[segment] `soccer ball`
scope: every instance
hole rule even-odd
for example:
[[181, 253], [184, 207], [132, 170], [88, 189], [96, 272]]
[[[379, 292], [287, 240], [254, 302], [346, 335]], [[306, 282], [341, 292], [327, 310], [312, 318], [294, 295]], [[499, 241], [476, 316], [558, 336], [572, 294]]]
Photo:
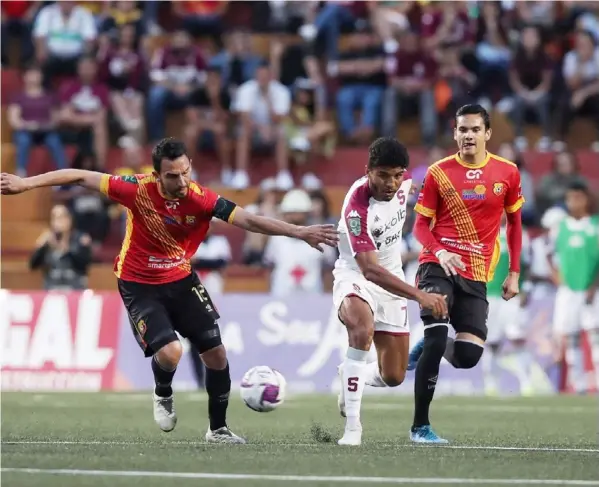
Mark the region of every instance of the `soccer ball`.
[[283, 403], [285, 397], [286, 381], [282, 374], [278, 371], [268, 366], [256, 366], [247, 371], [243, 377], [240, 391], [241, 397], [245, 404], [251, 409], [258, 412], [268, 412], [273, 410]]

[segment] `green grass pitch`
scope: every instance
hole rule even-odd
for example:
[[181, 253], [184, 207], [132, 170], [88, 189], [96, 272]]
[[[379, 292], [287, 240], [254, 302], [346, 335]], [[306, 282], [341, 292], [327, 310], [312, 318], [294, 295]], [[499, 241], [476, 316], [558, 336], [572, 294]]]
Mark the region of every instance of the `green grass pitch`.
[[275, 412], [259, 414], [245, 407], [235, 391], [231, 400], [229, 422], [234, 431], [247, 437], [249, 445], [206, 445], [203, 440], [207, 425], [206, 399], [203, 393], [180, 393], [175, 396], [179, 420], [176, 430], [168, 434], [160, 432], [153, 421], [150, 394], [57, 394], [3, 393], [1, 398], [2, 414], [2, 487], [190, 486], [212, 487], [305, 486], [438, 485], [599, 485], [598, 404], [596, 397], [562, 396], [558, 397], [494, 399], [479, 397], [440, 397], [433, 402], [432, 419], [437, 432], [452, 441], [450, 447], [412, 446], [407, 438], [412, 412], [411, 398], [406, 396], [366, 396], [363, 405], [364, 444], [359, 448], [341, 447], [335, 443], [342, 433], [343, 421], [338, 415], [335, 396], [298, 396], [290, 399]]

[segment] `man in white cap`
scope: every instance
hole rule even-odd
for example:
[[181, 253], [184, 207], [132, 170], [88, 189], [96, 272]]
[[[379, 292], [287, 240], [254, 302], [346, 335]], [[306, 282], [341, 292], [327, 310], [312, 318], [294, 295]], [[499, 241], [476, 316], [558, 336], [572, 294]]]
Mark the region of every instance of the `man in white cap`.
[[[306, 292], [319, 293], [323, 290], [322, 274], [323, 268], [327, 262], [333, 262], [336, 256], [334, 249], [331, 249], [333, 255], [327, 251], [321, 253], [314, 249], [304, 249], [296, 245], [293, 239], [285, 237], [273, 237], [268, 240], [264, 256], [265, 262], [272, 266], [271, 283], [271, 293], [276, 296], [284, 296], [299, 292]], [[311, 198], [304, 190], [296, 189], [290, 191], [284, 196], [279, 209], [283, 219], [287, 222], [298, 225], [307, 222], [312, 206]]]

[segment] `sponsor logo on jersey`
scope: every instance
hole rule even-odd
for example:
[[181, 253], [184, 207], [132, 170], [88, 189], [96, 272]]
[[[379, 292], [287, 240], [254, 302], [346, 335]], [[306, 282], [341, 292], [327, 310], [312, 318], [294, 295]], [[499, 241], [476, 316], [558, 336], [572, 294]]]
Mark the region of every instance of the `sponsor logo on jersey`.
[[164, 218], [164, 222], [168, 225], [176, 225], [181, 223], [181, 218], [178, 216], [165, 216]]
[[466, 172], [466, 178], [470, 180], [478, 180], [482, 177], [483, 171], [479, 169], [471, 169]]
[[474, 189], [470, 190], [471, 189], [466, 189], [462, 190], [462, 200], [483, 200], [487, 197], [485, 196], [486, 188], [481, 185], [477, 185]]
[[119, 176], [112, 176], [116, 179], [120, 179], [125, 182], [130, 183], [137, 184], [138, 182], [137, 178], [135, 176], [131, 175], [126, 175], [128, 176], [123, 176], [117, 177]]
[[178, 208], [179, 204], [179, 202], [177, 201], [166, 200], [165, 203], [166, 208], [170, 210], [174, 210]]
[[350, 231], [353, 235], [358, 236], [362, 233], [361, 222], [361, 218], [359, 214], [356, 210], [352, 210], [349, 214], [347, 218], [348, 227]]
[[504, 192], [505, 186], [503, 183], [497, 182], [493, 184], [493, 193], [496, 195], [500, 195]]

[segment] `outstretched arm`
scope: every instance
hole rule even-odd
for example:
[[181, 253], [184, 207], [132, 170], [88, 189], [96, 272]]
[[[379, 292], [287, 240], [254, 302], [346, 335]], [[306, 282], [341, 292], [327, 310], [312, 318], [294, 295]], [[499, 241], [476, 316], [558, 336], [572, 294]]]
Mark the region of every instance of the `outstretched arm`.
[[79, 185], [88, 189], [101, 191], [103, 182], [108, 179], [103, 177], [105, 174], [97, 172], [77, 169], [62, 169], [26, 178], [21, 178], [15, 175], [6, 173], [2, 173], [0, 181], [1, 194], [12, 195], [17, 194], [41, 187], [69, 185]]
[[228, 223], [248, 231], [262, 234], [275, 236], [276, 235], [285, 236], [302, 240], [322, 252], [323, 250], [319, 245], [323, 243], [332, 247], [336, 247], [338, 242], [338, 233], [333, 225], [326, 225], [300, 226], [291, 224], [271, 218], [255, 215], [236, 206], [227, 218]]

